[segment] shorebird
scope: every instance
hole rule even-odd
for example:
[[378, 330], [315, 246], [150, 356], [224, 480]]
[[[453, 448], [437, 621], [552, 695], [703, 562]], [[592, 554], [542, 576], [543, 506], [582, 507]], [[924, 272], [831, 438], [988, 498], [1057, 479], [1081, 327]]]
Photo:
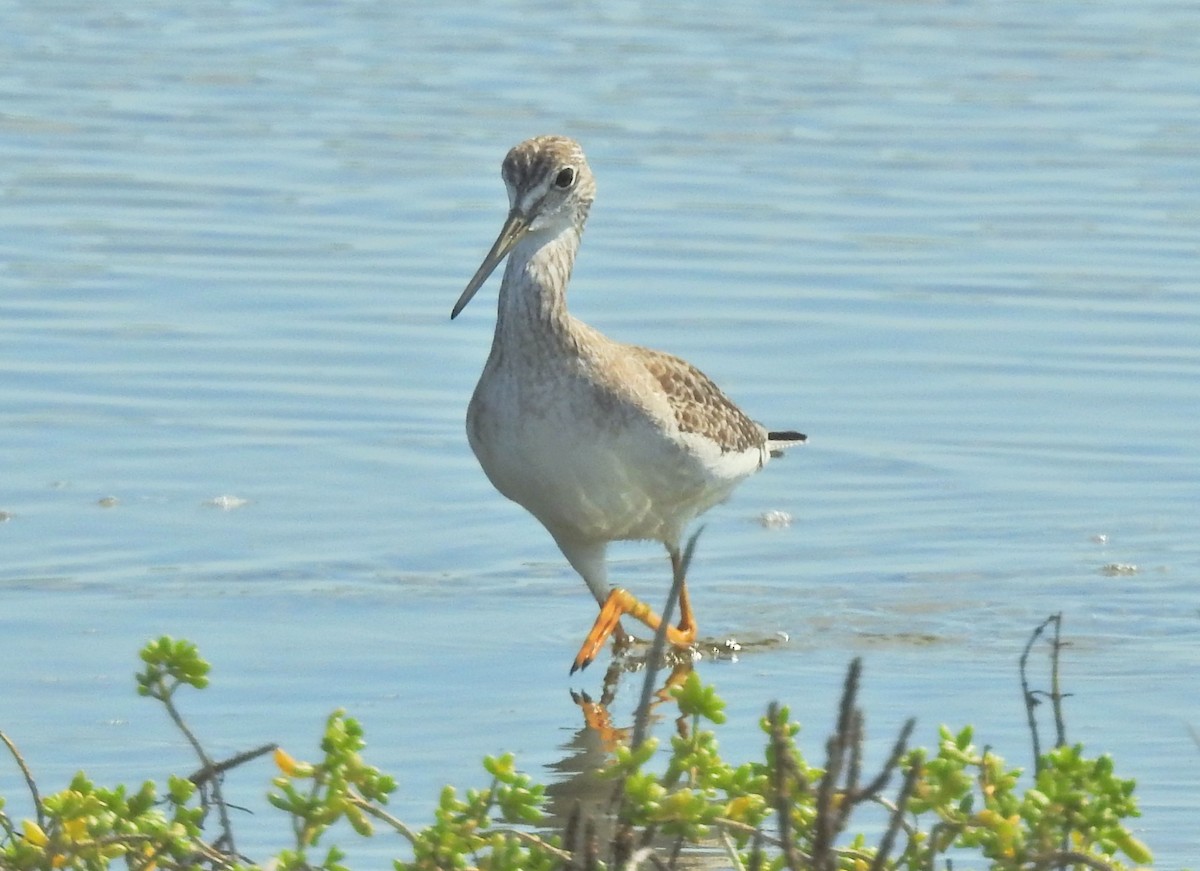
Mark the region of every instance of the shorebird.
[[[610, 634], [620, 632], [619, 619], [625, 613], [657, 631], [662, 621], [651, 609], [622, 588], [609, 589], [605, 556], [609, 542], [635, 539], [659, 541], [666, 547], [675, 573], [681, 570], [681, 539], [689, 522], [727, 497], [740, 481], [762, 468], [781, 448], [804, 442], [807, 437], [795, 431], [768, 431], [733, 404], [708, 377], [684, 360], [659, 351], [612, 340], [567, 312], [566, 290], [595, 190], [594, 178], [579, 143], [563, 136], [540, 136], [511, 148], [501, 166], [511, 208], [498, 236], [451, 311], [455, 319], [502, 260], [508, 259], [499, 293], [498, 312], [491, 351], [468, 407], [466, 426], [469, 443], [488, 478], [500, 493], [524, 507], [544, 525], [602, 608], [571, 668], [572, 674], [592, 661]], [[686, 648], [695, 640], [696, 626], [685, 581], [680, 594], [680, 622], [666, 633], [671, 644]]]

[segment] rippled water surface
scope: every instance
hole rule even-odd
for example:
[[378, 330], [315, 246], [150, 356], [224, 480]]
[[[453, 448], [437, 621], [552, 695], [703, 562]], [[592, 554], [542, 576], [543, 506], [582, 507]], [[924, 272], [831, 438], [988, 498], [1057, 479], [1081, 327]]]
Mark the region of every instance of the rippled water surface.
[[[482, 784], [477, 757], [508, 749], [540, 780], [577, 764], [582, 720], [567, 690], [599, 691], [601, 668], [569, 680], [565, 671], [595, 606], [539, 524], [491, 490], [467, 446], [461, 421], [493, 329], [494, 281], [453, 325], [448, 310], [499, 227], [506, 203], [497, 168], [506, 148], [529, 135], [558, 131], [583, 141], [600, 187], [571, 290], [573, 311], [612, 335], [685, 355], [765, 423], [807, 431], [811, 440], [710, 512], [691, 580], [703, 634], [789, 641], [700, 669], [731, 703], [723, 748], [736, 759], [758, 751], [751, 723], [771, 697], [790, 701], [817, 759], [848, 659], [863, 656], [868, 724], [880, 755], [905, 717], [918, 716], [917, 741], [932, 744], [938, 723], [975, 723], [979, 739], [1021, 766], [1030, 762], [1015, 662], [1031, 630], [1050, 612], [1064, 612], [1068, 734], [1137, 779], [1144, 815], [1135, 826], [1164, 869], [1198, 861], [1197, 807], [1200, 637], [1200, 8], [1172, 2], [742, 4], [605, 4], [131, 3], [6, 3], [0, 43], [0, 504], [0, 722], [49, 790], [83, 767], [102, 781], [192, 768], [162, 715], [131, 692], [138, 646], [161, 632], [194, 639], [214, 665], [214, 687], [185, 704], [196, 730], [222, 755], [271, 739], [310, 756], [324, 715], [344, 705], [366, 725], [373, 761], [401, 777], [397, 814], [421, 822], [442, 783]], [[666, 564], [656, 544], [614, 547], [612, 577], [655, 601], [666, 592]], [[262, 810], [247, 837], [250, 851], [283, 841], [282, 821]], [[233, 785], [253, 805], [271, 774], [264, 764]], [[20, 804], [19, 773], [0, 762], [0, 792]], [[786, 511], [791, 525], [767, 529], [759, 517]]]

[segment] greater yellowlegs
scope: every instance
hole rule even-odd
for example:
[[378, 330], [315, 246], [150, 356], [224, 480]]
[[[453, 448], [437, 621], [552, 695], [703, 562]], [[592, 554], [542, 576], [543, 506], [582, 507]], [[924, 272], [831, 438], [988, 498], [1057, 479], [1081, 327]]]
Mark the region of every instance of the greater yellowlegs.
[[[601, 612], [573, 664], [571, 672], [590, 663], [625, 613], [657, 630], [661, 619], [624, 589], [609, 590], [605, 558], [609, 542], [634, 539], [662, 541], [677, 572], [681, 563], [680, 543], [686, 526], [701, 513], [725, 499], [739, 482], [763, 467], [777, 450], [806, 440], [795, 431], [770, 432], [746, 416], [709, 378], [684, 360], [662, 352], [613, 341], [567, 312], [566, 290], [595, 190], [594, 179], [579, 143], [564, 137], [543, 135], [512, 147], [501, 166], [511, 209], [496, 240], [454, 306], [450, 318], [456, 318], [505, 256], [508, 261], [499, 293], [498, 314], [491, 351], [467, 410], [467, 436], [480, 464], [495, 488], [539, 519], [600, 604]], [[668, 629], [668, 640], [680, 647], [693, 643], [696, 627], [685, 583], [681, 589], [679, 625]]]

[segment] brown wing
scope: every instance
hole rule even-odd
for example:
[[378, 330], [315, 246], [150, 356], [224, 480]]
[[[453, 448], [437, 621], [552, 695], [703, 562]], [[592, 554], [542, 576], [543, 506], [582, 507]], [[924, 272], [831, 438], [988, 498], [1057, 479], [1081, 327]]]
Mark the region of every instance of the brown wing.
[[686, 361], [669, 354], [637, 346], [628, 346], [669, 395], [677, 424], [682, 431], [701, 435], [717, 443], [723, 451], [744, 451], [755, 447], [760, 448], [766, 443], [765, 429], [751, 419], [726, 397], [713, 381]]

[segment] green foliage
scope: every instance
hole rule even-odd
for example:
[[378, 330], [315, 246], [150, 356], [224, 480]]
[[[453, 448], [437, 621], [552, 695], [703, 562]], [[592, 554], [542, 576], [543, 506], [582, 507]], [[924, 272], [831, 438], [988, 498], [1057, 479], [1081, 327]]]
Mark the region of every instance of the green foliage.
[[[954, 733], [943, 726], [937, 756], [927, 760], [925, 750], [910, 750], [897, 766], [913, 783], [904, 800], [907, 823], [902, 848], [879, 868], [930, 869], [965, 853], [989, 859], [992, 871], [1058, 867], [1126, 868], [1116, 860], [1120, 854], [1138, 865], [1152, 861], [1151, 853], [1122, 823], [1139, 814], [1133, 797], [1134, 781], [1116, 778], [1110, 757], [1086, 758], [1080, 746], [1056, 748], [1042, 757], [1034, 785], [1021, 790], [1021, 770], [1007, 768], [1001, 756], [975, 748], [970, 726]], [[827, 772], [807, 764], [795, 743], [800, 725], [789, 722], [786, 708], [760, 723], [769, 738], [763, 761], [733, 766], [719, 757], [715, 735], [703, 725], [724, 722], [723, 703], [692, 674], [673, 694], [691, 727], [673, 738], [665, 774], [657, 777], [648, 770], [657, 749], [653, 741], [636, 750], [618, 748], [608, 774], [624, 779], [625, 819], [634, 826], [697, 843], [717, 828], [737, 852], [741, 867], [783, 868], [788, 867], [826, 867], [813, 859], [822, 851], [816, 834], [825, 823], [821, 817], [857, 804], [879, 804], [894, 810], [897, 804], [881, 796], [848, 790], [836, 790], [830, 808], [821, 809], [821, 783]], [[837, 849], [830, 868], [863, 869], [874, 867], [879, 850], [859, 834]], [[778, 850], [767, 858], [746, 849], [763, 832]], [[773, 813], [788, 816], [769, 827]]]
[[[935, 868], [968, 856], [983, 858], [994, 871], [1054, 868], [1125, 869], [1121, 862], [1150, 863], [1151, 853], [1124, 825], [1137, 814], [1133, 781], [1117, 777], [1110, 757], [1087, 758], [1080, 746], [1060, 746], [1042, 755], [1031, 782], [990, 750], [976, 748], [972, 729], [941, 730], [936, 754], [905, 749], [906, 729], [878, 776], [863, 778], [861, 770], [862, 713], [854, 707], [858, 671], [853, 666], [823, 766], [809, 765], [796, 744], [800, 726], [790, 721], [787, 709], [774, 706], [759, 723], [766, 739], [762, 759], [735, 764], [721, 757], [713, 727], [725, 722], [724, 702], [693, 673], [670, 692], [681, 714], [668, 749], [652, 739], [635, 748], [616, 747], [605, 774], [622, 788], [617, 834], [608, 846], [568, 833], [568, 843], [534, 834], [528, 827], [541, 822], [545, 789], [517, 770], [512, 754], [484, 759], [489, 785], [460, 794], [451, 786], [442, 790], [431, 826], [412, 830], [385, 808], [397, 782], [364, 760], [366, 743], [361, 725], [338, 709], [326, 721], [316, 761], [305, 763], [275, 748], [278, 773], [266, 798], [291, 821], [292, 843], [271, 858], [279, 871], [346, 871], [341, 847], [321, 844], [336, 824], [368, 839], [381, 826], [405, 838], [411, 858], [394, 862], [397, 871], [447, 869], [502, 871], [621, 866], [631, 859], [617, 845], [638, 843], [645, 852], [670, 844], [654, 861], [671, 868], [680, 848], [719, 842], [736, 868], [812, 868], [818, 871]], [[13, 822], [0, 797], [0, 871], [67, 868], [101, 871], [117, 864], [138, 871], [242, 868], [218, 786], [223, 773], [243, 760], [213, 764], [183, 721], [173, 700], [179, 688], [205, 689], [209, 668], [192, 643], [164, 637], [148, 643], [139, 654], [145, 667], [136, 675], [138, 692], [161, 703], [201, 759], [201, 769], [190, 778], [169, 777], [163, 790], [150, 781], [135, 789], [97, 787], [81, 772], [60, 792], [41, 796], [13, 743], [0, 735], [30, 785], [36, 817]], [[884, 836], [872, 840], [845, 827], [852, 814], [862, 805], [879, 809], [892, 820]], [[212, 808], [218, 809], [222, 831], [211, 845], [203, 839]], [[891, 797], [884, 793], [894, 774], [903, 782]]]
[[1121, 822], [1139, 814], [1133, 797], [1134, 781], [1117, 778], [1109, 756], [1087, 759], [1080, 745], [1058, 747], [1043, 755], [1033, 787], [1019, 792], [1020, 769], [1006, 770], [1003, 759], [973, 745], [970, 726], [953, 735], [943, 726], [937, 756], [927, 762], [915, 757], [912, 763], [923, 768], [923, 779], [908, 806], [915, 813], [930, 813], [938, 818], [933, 837], [925, 845], [930, 853], [939, 853], [947, 841], [978, 849], [979, 853], [994, 861], [994, 869], [1023, 869], [1047, 856], [1070, 852], [1109, 860], [1122, 853], [1136, 864], [1151, 861], [1151, 853]]
[[764, 765], [748, 763], [736, 767], [724, 761], [719, 754], [715, 733], [702, 727], [704, 723], [720, 724], [725, 721], [724, 702], [692, 672], [672, 693], [682, 716], [689, 719], [689, 728], [671, 738], [671, 751], [665, 773], [659, 776], [645, 769], [659, 745], [652, 738], [635, 750], [619, 746], [614, 752], [614, 762], [607, 772], [609, 777], [624, 779], [625, 820], [638, 827], [656, 827], [665, 833], [694, 843], [708, 836], [714, 824], [734, 822], [737, 840], [744, 845], [749, 835], [764, 819], [769, 808], [765, 795], [768, 779]]
[[195, 645], [185, 640], [175, 640], [166, 635], [149, 643], [140, 651], [139, 656], [146, 666], [144, 670], [136, 675], [138, 694], [162, 701], [170, 697], [180, 685], [187, 685], [199, 690], [205, 688], [208, 683], [209, 664], [201, 658]]
[[942, 727], [938, 755], [927, 761], [914, 752], [909, 764], [920, 768], [923, 776], [909, 802], [910, 812], [935, 816], [938, 821], [914, 854], [924, 861], [953, 845], [974, 848], [998, 869], [1035, 867], [1049, 856], [1072, 854], [1109, 860], [1121, 854], [1138, 864], [1152, 861], [1151, 852], [1123, 824], [1122, 820], [1139, 815], [1133, 796], [1134, 781], [1116, 778], [1110, 757], [1087, 759], [1079, 745], [1055, 748], [1042, 756], [1033, 787], [1019, 791], [1020, 769], [1007, 769], [1001, 757], [973, 746], [970, 726], [956, 733]]
[[531, 836], [523, 840], [514, 832], [497, 828], [497, 822], [512, 825], [536, 822], [541, 819], [541, 807], [544, 797], [544, 788], [516, 770], [513, 755], [507, 754], [500, 757], [487, 757], [484, 761], [485, 770], [493, 776], [490, 786], [483, 790], [468, 790], [464, 799], [460, 799], [452, 787], [443, 788], [433, 824], [412, 838], [413, 862], [395, 862], [395, 868], [416, 870], [471, 867], [493, 871], [528, 869], [536, 871], [558, 867], [562, 855], [555, 842], [545, 842]]
[[86, 869], [107, 868], [114, 860], [123, 860], [130, 868], [149, 868], [156, 864], [185, 864], [194, 852], [193, 841], [200, 836], [201, 809], [186, 806], [195, 789], [186, 780], [172, 779], [165, 797], [160, 798], [153, 783], [147, 782], [131, 794], [123, 787], [108, 789], [95, 786], [84, 774], [77, 774], [66, 789], [41, 798], [39, 820], [24, 820], [17, 836], [7, 818], [0, 817], [7, 836], [0, 840], [0, 867], [15, 869], [74, 868]]
[[[197, 800], [197, 788], [189, 779], [171, 776], [161, 797], [155, 783], [147, 781], [134, 791], [122, 785], [111, 789], [97, 786], [81, 771], [64, 790], [40, 797], [35, 791], [36, 819], [24, 819], [17, 828], [5, 814], [0, 799], [0, 869], [105, 869], [118, 860], [133, 869], [196, 867], [207, 847], [201, 839], [206, 810]], [[139, 694], [167, 703], [180, 685], [204, 688], [209, 668], [191, 643], [163, 637], [146, 645], [139, 655], [147, 667], [136, 676]], [[8, 738], [4, 739], [30, 784], [33, 779]]]
[[483, 869], [549, 869], [557, 864], [552, 845], [530, 836], [533, 848], [522, 844], [517, 835], [497, 828], [497, 822], [512, 825], [538, 822], [545, 788], [533, 784], [528, 776], [517, 772], [512, 755], [485, 758], [483, 767], [493, 777], [489, 789], [468, 791], [463, 801], [451, 786], [443, 789], [432, 826], [416, 833], [382, 808], [396, 788], [394, 779], [365, 764], [360, 753], [366, 747], [360, 725], [339, 709], [329, 717], [320, 747], [324, 757], [316, 763], [299, 762], [280, 749], [274, 756], [282, 774], [274, 779], [268, 801], [291, 817], [296, 845], [277, 855], [278, 869], [344, 871], [342, 852], [333, 846], [318, 860], [311, 855], [321, 837], [338, 821], [346, 821], [359, 836], [370, 837], [374, 832], [373, 817], [409, 840], [414, 857], [412, 862], [395, 862], [396, 869], [478, 868]]
[[282, 773], [272, 781], [275, 789], [268, 794], [269, 802], [290, 816], [296, 845], [280, 853], [278, 866], [282, 869], [318, 868], [341, 871], [341, 852], [336, 847], [330, 848], [319, 862], [314, 862], [309, 855], [324, 833], [338, 821], [345, 820], [361, 837], [370, 837], [375, 830], [367, 815], [376, 811], [396, 788], [395, 780], [363, 762], [361, 751], [366, 747], [361, 726], [338, 709], [329, 716], [320, 745], [324, 757], [315, 764], [297, 762], [282, 750], [275, 750], [275, 760]]

